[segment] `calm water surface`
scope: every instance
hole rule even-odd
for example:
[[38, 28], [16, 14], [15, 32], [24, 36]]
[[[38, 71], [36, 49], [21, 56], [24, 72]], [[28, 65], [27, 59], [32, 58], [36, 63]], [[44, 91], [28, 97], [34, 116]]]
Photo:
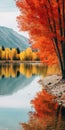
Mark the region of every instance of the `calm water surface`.
[[[15, 65], [11, 64], [7, 64], [5, 65], [0, 65], [0, 130], [22, 130], [22, 126], [24, 129], [25, 130], [61, 130], [65, 130], [65, 108], [62, 108], [64, 107], [58, 105], [54, 100], [55, 97], [53, 95], [49, 95], [45, 90], [42, 90], [42, 88], [38, 82], [41, 77], [45, 77], [47, 74], [48, 76], [50, 71], [52, 75], [53, 74], [56, 74], [61, 72], [57, 66], [53, 67], [49, 67], [45, 66], [42, 64], [36, 64], [31, 65], [27, 64], [19, 64]], [[22, 123], [24, 124], [21, 124]]]

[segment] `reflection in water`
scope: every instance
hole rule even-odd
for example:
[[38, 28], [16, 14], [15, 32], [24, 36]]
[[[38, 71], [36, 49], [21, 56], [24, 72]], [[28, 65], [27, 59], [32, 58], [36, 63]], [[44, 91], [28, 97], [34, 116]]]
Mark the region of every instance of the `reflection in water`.
[[64, 109], [61, 105], [60, 107], [56, 101], [55, 103], [55, 99], [56, 97], [47, 93], [45, 90], [43, 90], [37, 94], [34, 100], [31, 101], [31, 104], [32, 102], [34, 109], [35, 107], [35, 112], [32, 113], [31, 111], [30, 114], [29, 120], [27, 123], [23, 123], [19, 124], [23, 127], [23, 130], [65, 130], [65, 107]]
[[20, 66], [21, 65], [16, 64], [18, 65], [12, 64], [2, 64], [4, 65], [0, 65], [0, 77], [5, 78], [3, 77], [9, 78], [10, 77], [14, 77], [12, 78], [19, 76], [20, 74], [20, 70], [19, 72], [20, 68], [19, 70]]
[[[42, 64], [2, 64], [4, 65], [0, 65], [0, 102], [0, 129], [2, 130], [6, 130], [4, 129], [8, 128], [8, 130], [20, 130], [19, 123], [20, 122], [27, 122], [28, 118], [29, 120], [28, 123], [23, 123], [22, 125], [24, 129], [25, 130], [62, 130], [57, 128], [59, 128], [59, 127], [58, 123], [62, 121], [61, 125], [64, 124], [65, 117], [64, 119], [61, 113], [60, 115], [60, 113], [61, 109], [55, 101], [55, 97], [49, 94], [44, 90], [40, 92], [41, 88], [37, 82], [39, 80], [39, 76], [36, 75], [42, 75], [43, 77], [50, 74], [60, 74], [60, 70], [58, 66], [57, 65], [50, 67], [51, 66], [46, 66]], [[30, 120], [28, 117], [27, 113], [30, 111], [32, 111], [30, 114]], [[39, 92], [34, 100], [33, 101], [32, 99], [35, 97], [37, 91], [38, 92]], [[32, 103], [34, 107], [30, 107]], [[65, 109], [63, 109], [63, 110], [65, 114]], [[31, 101], [31, 103], [30, 105], [30, 99]], [[21, 109], [16, 109], [19, 108]], [[15, 121], [12, 121], [13, 120]], [[58, 129], [55, 129], [56, 128]]]
[[42, 64], [3, 64], [5, 65], [0, 65], [0, 77], [2, 78], [7, 77], [5, 78], [14, 77], [12, 78], [20, 76], [20, 74], [21, 74], [27, 77], [28, 78], [32, 77], [34, 75], [40, 75], [45, 76], [51, 74], [60, 74], [60, 67], [59, 69], [58, 65], [57, 65], [50, 67], [52, 66], [46, 66]]
[[[19, 76], [19, 78], [15, 78], [13, 78], [14, 79], [13, 80], [12, 82], [12, 79], [11, 81], [12, 78], [4, 79], [0, 79], [0, 89], [1, 87], [0, 92], [0, 130], [21, 130], [20, 127], [19, 122], [24, 122], [28, 120], [28, 113], [29, 111], [33, 111], [33, 108], [31, 108], [30, 100], [31, 100], [35, 97], [36, 93], [40, 91], [41, 89], [42, 88], [38, 86], [40, 85], [36, 82], [39, 80], [39, 77], [33, 78], [32, 80], [30, 79], [26, 79], [26, 77]], [[18, 86], [17, 89], [18, 87], [17, 91], [14, 91], [16, 88], [16, 84]], [[2, 87], [1, 80], [5, 83], [4, 84]], [[6, 81], [4, 80], [7, 80], [7, 84], [6, 85]], [[13, 84], [11, 83], [14, 81], [14, 83]], [[19, 82], [18, 85], [17, 84], [17, 82]], [[15, 79], [16, 79], [16, 83], [15, 80]], [[25, 84], [25, 88], [24, 86]], [[9, 83], [8, 81], [9, 80]], [[13, 92], [13, 95], [12, 93]], [[1, 95], [2, 94], [4, 95]]]

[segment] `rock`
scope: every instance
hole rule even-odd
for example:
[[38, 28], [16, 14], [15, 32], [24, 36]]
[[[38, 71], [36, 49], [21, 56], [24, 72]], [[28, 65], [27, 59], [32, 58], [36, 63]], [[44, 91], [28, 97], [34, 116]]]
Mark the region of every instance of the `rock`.
[[56, 96], [57, 98], [56, 99], [59, 104], [63, 104], [64, 107], [65, 105], [65, 81], [61, 79], [63, 78], [62, 77], [58, 75], [53, 75], [51, 76], [50, 76], [45, 77], [47, 78], [41, 79], [39, 83], [43, 86], [44, 90], [45, 88], [47, 92], [51, 94]]

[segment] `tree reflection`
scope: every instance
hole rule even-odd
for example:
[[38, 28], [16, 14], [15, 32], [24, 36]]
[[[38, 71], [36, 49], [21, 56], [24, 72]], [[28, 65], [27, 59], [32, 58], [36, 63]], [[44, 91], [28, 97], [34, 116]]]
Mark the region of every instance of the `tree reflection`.
[[34, 100], [31, 101], [31, 103], [32, 103], [35, 110], [35, 112], [31, 112], [29, 116], [29, 120], [27, 123], [23, 123], [19, 124], [23, 127], [23, 130], [65, 130], [65, 108], [61, 106], [59, 106], [55, 99], [56, 99], [56, 97], [48, 93], [44, 90], [43, 90], [37, 94]]
[[43, 117], [44, 119], [47, 115], [47, 118], [49, 116], [50, 117], [54, 115], [57, 109], [58, 105], [59, 104], [55, 102], [56, 97], [46, 92], [46, 90], [42, 90], [42, 91], [38, 93], [34, 100], [31, 101], [31, 102], [33, 105], [36, 111], [35, 115], [38, 117]]
[[49, 67], [51, 66], [46, 66], [42, 64], [1, 64], [0, 67], [0, 77], [2, 78], [6, 77], [7, 78], [14, 77], [12, 78], [17, 77], [21, 74], [27, 77], [28, 78], [29, 78], [35, 75], [40, 75], [44, 77], [47, 75], [52, 74], [60, 74], [60, 69], [57, 65], [53, 66]]

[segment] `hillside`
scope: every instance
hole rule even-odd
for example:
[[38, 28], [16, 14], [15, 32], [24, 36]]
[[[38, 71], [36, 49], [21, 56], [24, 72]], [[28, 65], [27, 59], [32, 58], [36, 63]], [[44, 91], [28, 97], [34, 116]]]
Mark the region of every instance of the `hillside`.
[[21, 35], [12, 29], [6, 27], [0, 26], [0, 46], [4, 46], [6, 48], [7, 47], [11, 48], [15, 48], [19, 47], [21, 51], [22, 50], [23, 50], [27, 48], [28, 46], [29, 48], [29, 43], [28, 45], [29, 41], [26, 37], [25, 37]]

